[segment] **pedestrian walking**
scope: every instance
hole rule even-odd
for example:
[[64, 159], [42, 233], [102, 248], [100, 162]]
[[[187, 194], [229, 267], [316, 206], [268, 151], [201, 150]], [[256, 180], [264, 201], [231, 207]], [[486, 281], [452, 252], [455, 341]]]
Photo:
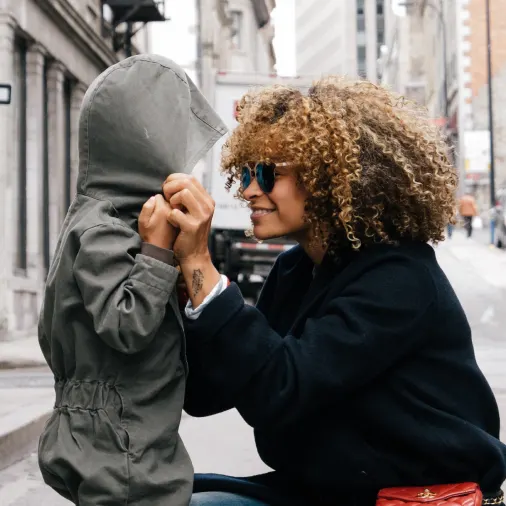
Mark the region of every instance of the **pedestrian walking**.
[[168, 174], [183, 170], [190, 172], [196, 162], [226, 130], [222, 123], [181, 68], [166, 58], [142, 55], [124, 60], [105, 71], [89, 88], [81, 108], [79, 140], [80, 155], [76, 197], [70, 206], [48, 275], [39, 327], [40, 346], [55, 378], [55, 408], [40, 438], [39, 465], [45, 482], [66, 498], [79, 506], [187, 506], [192, 492], [193, 466], [178, 432], [183, 406], [187, 370], [183, 329], [176, 293], [176, 285], [179, 273], [173, 263], [172, 249], [177, 230], [167, 223], [170, 206], [161, 195], [161, 185]]
[[240, 182], [239, 196], [250, 205], [253, 233], [259, 241], [288, 235], [299, 244], [279, 257], [263, 288], [256, 308], [246, 304], [237, 285], [228, 283], [214, 267], [207, 246], [214, 206], [211, 197], [198, 181], [181, 173], [168, 177], [163, 193], [173, 208], [168, 220], [181, 231], [173, 245], [190, 298], [185, 309], [189, 369], [185, 406], [189, 414], [202, 417], [235, 408], [254, 430], [259, 455], [274, 472], [254, 477], [238, 478], [197, 474], [191, 505], [337, 505], [373, 506], [380, 488], [404, 487], [389, 499], [407, 500], [410, 486], [421, 486], [410, 500], [419, 501], [424, 489], [440, 483], [478, 482], [489, 501], [501, 502], [500, 488], [506, 476], [506, 446], [499, 441], [499, 418], [496, 400], [476, 361], [470, 327], [465, 314], [429, 243], [441, 242], [455, 209], [456, 171], [445, 155], [448, 146], [422, 109], [373, 84], [331, 77], [317, 81], [307, 94], [283, 85], [251, 91], [239, 102], [237, 127], [224, 146], [222, 168], [230, 184]]
[[464, 221], [464, 226], [466, 230], [468, 239], [472, 236], [473, 230], [473, 220], [478, 214], [476, 202], [474, 196], [469, 192], [461, 197], [459, 204], [459, 214], [463, 217]]

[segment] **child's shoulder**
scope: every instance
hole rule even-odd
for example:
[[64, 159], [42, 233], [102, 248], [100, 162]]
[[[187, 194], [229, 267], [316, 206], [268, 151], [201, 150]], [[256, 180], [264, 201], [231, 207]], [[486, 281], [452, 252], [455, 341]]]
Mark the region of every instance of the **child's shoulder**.
[[[68, 217], [68, 224], [76, 236], [81, 236], [94, 229], [100, 228], [101, 231], [108, 230], [112, 233], [116, 233], [120, 231], [124, 233], [135, 234], [135, 230], [119, 217], [118, 213], [114, 207], [110, 202], [87, 197], [88, 196], [78, 196], [73, 203], [73, 216]], [[69, 212], [71, 214], [72, 208]]]

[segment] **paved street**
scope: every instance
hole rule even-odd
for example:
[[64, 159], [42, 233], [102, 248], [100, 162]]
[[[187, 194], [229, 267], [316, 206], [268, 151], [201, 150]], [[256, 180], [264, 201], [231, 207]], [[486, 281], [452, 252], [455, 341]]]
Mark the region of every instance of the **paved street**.
[[[473, 328], [476, 351], [479, 362], [496, 392], [502, 415], [502, 420], [506, 420], [506, 323], [506, 268], [501, 272], [494, 270], [494, 263], [480, 259], [480, 253], [486, 252], [483, 247], [463, 239], [462, 235], [457, 233], [451, 243], [438, 247], [438, 254], [441, 263], [461, 299]], [[198, 472], [214, 472], [238, 475], [261, 472], [266, 469], [256, 455], [251, 431], [240, 419], [234, 411], [203, 420], [184, 417], [181, 432]], [[40, 482], [36, 457], [36, 453], [0, 473], [0, 506], [63, 506], [68, 504]], [[16, 385], [25, 388], [47, 388], [47, 377], [43, 370], [33, 370], [26, 373], [5, 373], [0, 376], [0, 389]], [[494, 252], [492, 259], [502, 259], [503, 252]], [[503, 427], [502, 439], [506, 441], [506, 432]]]
[[0, 370], [0, 388], [53, 388], [53, 379], [47, 368], [29, 368], [27, 369], [5, 370]]
[[480, 229], [474, 229], [472, 238], [481, 244], [485, 245], [489, 245], [491, 240], [491, 232], [489, 227], [488, 226]]
[[479, 229], [474, 229], [473, 232], [473, 239], [474, 239], [478, 242], [485, 245], [489, 245], [490, 243], [491, 237], [491, 233], [490, 228], [486, 227]]

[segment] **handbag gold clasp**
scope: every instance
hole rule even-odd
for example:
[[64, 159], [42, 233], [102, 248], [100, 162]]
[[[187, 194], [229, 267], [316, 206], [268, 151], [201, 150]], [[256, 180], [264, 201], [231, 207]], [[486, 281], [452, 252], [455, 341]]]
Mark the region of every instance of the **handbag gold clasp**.
[[432, 493], [429, 489], [426, 489], [418, 494], [417, 493], [417, 497], [420, 498], [425, 499], [432, 498], [436, 496], [436, 493]]

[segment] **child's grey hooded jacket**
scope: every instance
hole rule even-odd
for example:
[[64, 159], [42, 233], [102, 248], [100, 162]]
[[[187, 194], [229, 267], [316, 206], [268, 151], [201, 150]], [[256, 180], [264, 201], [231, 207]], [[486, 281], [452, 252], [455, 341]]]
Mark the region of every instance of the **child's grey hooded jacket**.
[[81, 110], [79, 129], [79, 172], [76, 196], [66, 216], [48, 276], [39, 326], [39, 340], [46, 359], [55, 376], [56, 404], [39, 443], [39, 464], [46, 483], [79, 506], [183, 506], [188, 504], [192, 491], [193, 467], [178, 434], [184, 398], [186, 371], [183, 330], [175, 292], [178, 271], [174, 268], [167, 252], [141, 243], [136, 221], [143, 204], [150, 196], [161, 192], [161, 184], [170, 173], [191, 171], [194, 165], [226, 131], [224, 125], [182, 69], [171, 61], [157, 56], [139, 55], [118, 63], [99, 76], [86, 93]]

